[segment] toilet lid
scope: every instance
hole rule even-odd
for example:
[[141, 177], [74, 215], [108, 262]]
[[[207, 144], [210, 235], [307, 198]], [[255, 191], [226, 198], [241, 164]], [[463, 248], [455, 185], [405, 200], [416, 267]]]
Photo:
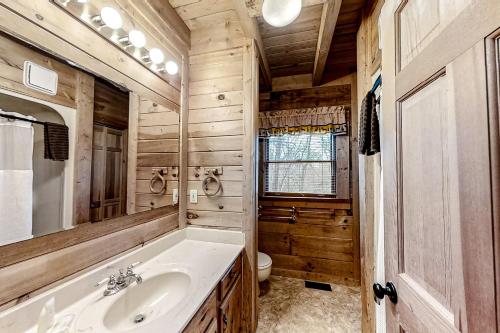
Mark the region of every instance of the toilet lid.
[[258, 267], [261, 268], [267, 267], [271, 265], [272, 264], [272, 260], [270, 256], [264, 253], [260, 252], [258, 252]]

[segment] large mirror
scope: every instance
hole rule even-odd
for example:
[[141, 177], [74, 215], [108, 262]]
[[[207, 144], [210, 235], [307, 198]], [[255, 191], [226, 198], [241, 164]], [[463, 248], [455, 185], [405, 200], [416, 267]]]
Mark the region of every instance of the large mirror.
[[0, 246], [22, 241], [91, 223], [103, 223], [127, 215], [176, 204], [178, 200], [179, 154], [179, 106], [174, 103], [158, 103], [138, 92], [131, 91], [109, 78], [98, 77], [82, 69], [76, 64], [57, 59], [6, 35], [0, 35], [1, 66], [0, 77]]

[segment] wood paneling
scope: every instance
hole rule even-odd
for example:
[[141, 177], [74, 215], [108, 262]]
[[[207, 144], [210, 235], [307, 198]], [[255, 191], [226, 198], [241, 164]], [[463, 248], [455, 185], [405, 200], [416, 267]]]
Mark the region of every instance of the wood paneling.
[[342, 200], [332, 200], [328, 202], [310, 202], [306, 204], [301, 198], [278, 200], [262, 197], [259, 201], [260, 208], [259, 213], [259, 250], [270, 255], [273, 260], [273, 274], [301, 278], [313, 278], [320, 281], [335, 282], [343, 282], [351, 284], [358, 284], [359, 280], [354, 273], [354, 227], [358, 222], [349, 213], [351, 207], [350, 203], [342, 203]]
[[[137, 160], [136, 165], [142, 172], [136, 176], [137, 181], [135, 199], [136, 208], [142, 210], [146, 208], [151, 209], [173, 204], [172, 189], [178, 189], [178, 177], [171, 178], [172, 173], [178, 172], [179, 163], [179, 139], [180, 107], [175, 104], [162, 105], [142, 97], [140, 97], [138, 106], [139, 110], [138, 128], [139, 134], [139, 139], [137, 145]], [[163, 194], [153, 194], [149, 188], [149, 182], [153, 175], [153, 168], [167, 168], [167, 175], [171, 180], [166, 183], [167, 187], [167, 191]]]
[[[19, 42], [0, 34], [0, 87], [9, 90], [22, 94], [34, 97], [46, 101], [67, 106], [71, 108], [77, 108], [76, 102], [77, 76], [78, 71], [63, 63], [41, 53], [24, 45]], [[57, 94], [54, 96], [38, 92], [23, 85], [23, 70], [25, 61], [31, 61], [50, 70], [57, 72], [58, 78]]]
[[118, 89], [100, 81], [101, 80], [96, 80], [94, 86], [94, 122], [100, 124], [118, 129], [128, 129], [129, 105], [129, 98], [128, 93], [123, 92]]
[[2, 255], [0, 258], [0, 268], [2, 268], [59, 250], [76, 245], [81, 242], [84, 242], [136, 226], [145, 222], [154, 220], [164, 216], [172, 214], [177, 211], [177, 207], [171, 206], [142, 214], [137, 214], [120, 217], [104, 223], [84, 223], [73, 229], [36, 238], [29, 240], [6, 245], [2, 247]]
[[[255, 139], [255, 121], [247, 119], [256, 117], [258, 67], [257, 51], [251, 40], [244, 36], [251, 28], [248, 21], [242, 22], [238, 13], [239, 5], [232, 0], [200, 0], [196, 1], [170, 0], [171, 4], [191, 29], [191, 48], [189, 54], [189, 116], [187, 129], [189, 139], [187, 143], [188, 189], [198, 189], [198, 204], [187, 203], [187, 223], [199, 226], [241, 230], [245, 232], [247, 246], [244, 255], [244, 269], [243, 280], [244, 289], [242, 326], [244, 331], [252, 331], [256, 324], [255, 284], [256, 278], [256, 248], [251, 246], [255, 241], [255, 220], [247, 205], [256, 203], [246, 199], [256, 192], [248, 185], [252, 178], [243, 176], [248, 173], [254, 155], [248, 149], [250, 142]], [[224, 190], [221, 196], [211, 198], [205, 196], [199, 191], [204, 177], [202, 167], [219, 166], [223, 167], [223, 174], [219, 176]]]
[[73, 200], [74, 204], [74, 222], [78, 224], [90, 221], [90, 207], [91, 185], [92, 159], [93, 123], [94, 78], [82, 72], [77, 72], [76, 102], [77, 114], [77, 128], [78, 132], [75, 150], [75, 191]]
[[335, 85], [333, 86], [321, 87], [281, 91], [275, 91], [268, 93], [260, 93], [260, 111], [283, 110], [305, 108], [310, 108], [320, 106], [343, 105], [351, 105], [351, 89], [350, 85]]

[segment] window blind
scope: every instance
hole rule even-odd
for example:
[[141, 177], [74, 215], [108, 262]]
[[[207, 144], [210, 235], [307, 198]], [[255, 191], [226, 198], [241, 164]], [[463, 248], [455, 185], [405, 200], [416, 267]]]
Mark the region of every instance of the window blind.
[[265, 192], [293, 193], [316, 194], [336, 194], [336, 157], [335, 136], [331, 133], [307, 133], [309, 134], [292, 135], [270, 136], [265, 139], [266, 154], [265, 155]]

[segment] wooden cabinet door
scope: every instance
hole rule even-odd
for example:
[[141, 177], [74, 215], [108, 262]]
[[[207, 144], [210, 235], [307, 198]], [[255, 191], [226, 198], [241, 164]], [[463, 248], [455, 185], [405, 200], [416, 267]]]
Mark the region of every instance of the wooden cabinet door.
[[242, 297], [242, 280], [240, 276], [225, 298], [220, 306], [219, 323], [219, 332], [224, 333], [239, 333], [241, 325]]
[[488, 110], [485, 39], [500, 27], [500, 0], [386, 0], [381, 17], [382, 71], [383, 82], [381, 115], [384, 203], [386, 282], [394, 283], [398, 297], [392, 302], [386, 298], [387, 332], [497, 332], [496, 315], [492, 203]]

